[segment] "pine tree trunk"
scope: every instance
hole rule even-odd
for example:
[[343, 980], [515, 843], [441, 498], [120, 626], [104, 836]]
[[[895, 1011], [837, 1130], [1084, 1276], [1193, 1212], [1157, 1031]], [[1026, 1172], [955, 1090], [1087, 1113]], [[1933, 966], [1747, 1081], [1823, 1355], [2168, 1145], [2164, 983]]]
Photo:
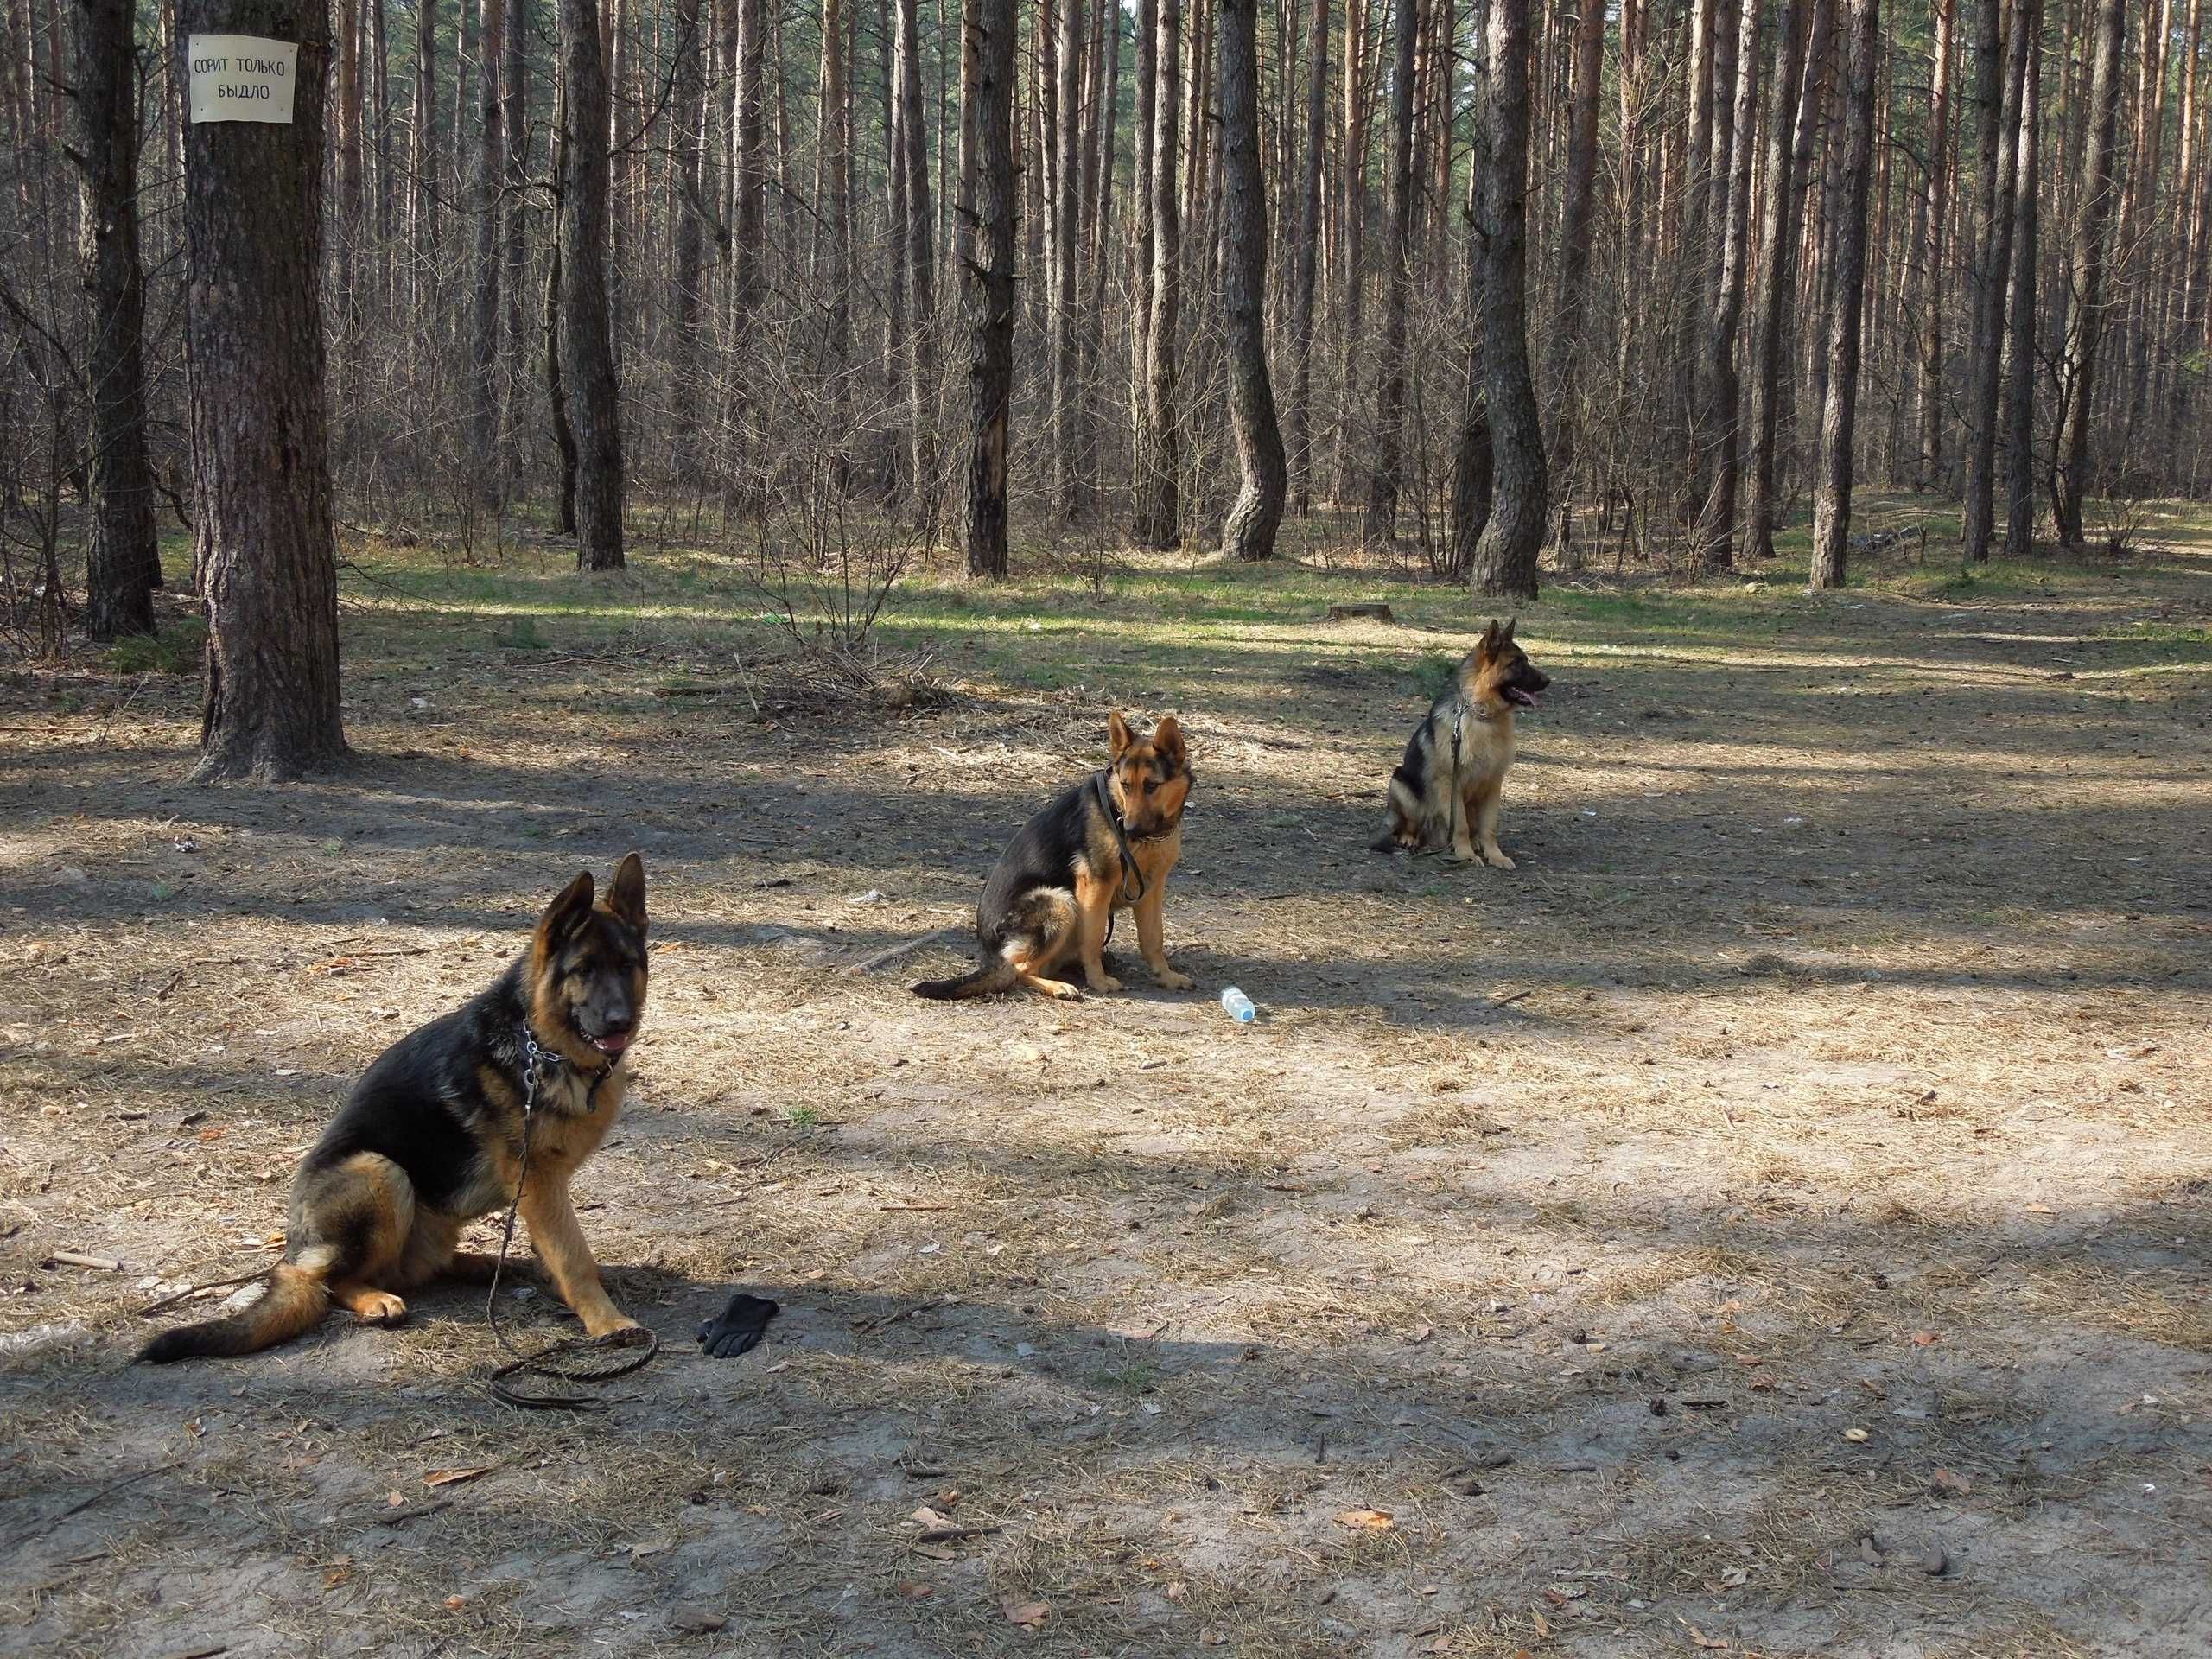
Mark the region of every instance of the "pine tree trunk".
[[1287, 496], [1287, 464], [1268, 370], [1264, 326], [1268, 252], [1267, 202], [1260, 159], [1256, 0], [1218, 0], [1218, 71], [1224, 181], [1223, 303], [1227, 336], [1230, 403], [1242, 474], [1241, 490], [1224, 525], [1223, 552], [1235, 560], [1256, 561], [1271, 557]]
[[965, 262], [970, 349], [970, 444], [965, 493], [964, 537], [969, 575], [1002, 580], [1008, 573], [1007, 486], [1015, 295], [1014, 283], [1016, 182], [1014, 149], [1014, 57], [1018, 23], [1015, 0], [963, 0], [963, 116], [973, 146], [975, 254]]
[[2035, 468], [2033, 394], [2037, 374], [2038, 199], [2037, 131], [2041, 64], [2041, 0], [2012, 0], [2026, 15], [2024, 30], [2027, 50], [2016, 145], [2016, 174], [2012, 207], [2014, 223], [2004, 416], [2006, 514], [2005, 557], [2022, 560], [2032, 555]]
[[1840, 588], [1845, 582], [1853, 476], [1853, 452], [1867, 247], [1867, 212], [1874, 126], [1874, 89], [1878, 49], [1878, 0], [1848, 0], [1850, 81], [1846, 114], [1827, 346], [1828, 372], [1822, 418], [1821, 461], [1816, 494], [1810, 587], [1816, 588]]
[[475, 187], [475, 276], [470, 346], [470, 442], [475, 482], [486, 503], [497, 503], [502, 473], [497, 462], [498, 419], [497, 374], [501, 264], [498, 238], [499, 195], [505, 176], [505, 118], [501, 105], [504, 39], [506, 26], [505, 0], [481, 0], [478, 73], [479, 120]]
[[1475, 549], [1471, 575], [1476, 592], [1487, 595], [1534, 598], [1537, 591], [1537, 563], [1549, 511], [1545, 455], [1527, 338], [1527, 210], [1529, 100], [1528, 0], [1477, 0], [1476, 15], [1482, 23], [1479, 73], [1483, 85], [1478, 239], [1483, 251], [1484, 343], [1495, 480], [1494, 508]]
[[1942, 387], [1945, 340], [1943, 327], [1944, 271], [1950, 173], [1949, 108], [1955, 21], [1959, 0], [1936, 0], [1935, 37], [1925, 190], [1916, 208], [1917, 268], [1915, 276], [1916, 302], [1908, 308], [1907, 321], [1916, 331], [1915, 374], [1917, 446], [1911, 479], [1916, 489], [1937, 487], [1943, 474]]
[[1050, 218], [1049, 269], [1047, 272], [1047, 365], [1050, 410], [1051, 510], [1062, 523], [1078, 523], [1088, 514], [1079, 463], [1084, 404], [1078, 377], [1077, 343], [1079, 302], [1077, 288], [1082, 123], [1079, 117], [1084, 23], [1083, 0], [1059, 0], [1052, 88], [1053, 188], [1046, 205]]
[[588, 570], [619, 569], [624, 566], [624, 462], [607, 286], [607, 250], [609, 221], [608, 89], [594, 0], [559, 0], [559, 30], [567, 101], [569, 162], [561, 220], [563, 278], [562, 358], [569, 417], [578, 448], [576, 506], [579, 569]]
[[194, 455], [195, 566], [201, 573], [208, 630], [201, 747], [194, 780], [280, 780], [339, 766], [348, 753], [340, 722], [335, 557], [327, 439], [321, 278], [324, 128], [329, 70], [330, 16], [321, 0], [179, 0], [177, 73], [190, 33], [239, 32], [300, 42], [292, 123], [188, 123], [184, 132], [189, 417]]
[[1328, 0], [1313, 0], [1309, 48], [1306, 149], [1302, 188], [1302, 201], [1293, 294], [1292, 343], [1294, 365], [1291, 403], [1288, 461], [1295, 509], [1302, 518], [1312, 510], [1313, 453], [1310, 409], [1314, 308], [1322, 232], [1322, 184], [1327, 135]]
[[1783, 79], [1770, 121], [1763, 196], [1758, 293], [1752, 354], [1757, 404], [1750, 453], [1749, 499], [1746, 512], [1746, 551], [1751, 558], [1771, 559], [1777, 520], [1777, 447], [1779, 439], [1783, 359], [1788, 349], [1788, 302], [1799, 281], [1803, 182], [1808, 177], [1814, 143], [1824, 98], [1834, 15], [1833, 0], [1810, 0], [1809, 7], [1791, 1], [1784, 6], [1784, 34], [1780, 49]]
[[436, 296], [438, 209], [435, 193], [440, 168], [435, 134], [437, 39], [435, 7], [419, 3], [416, 8], [415, 76], [410, 166], [409, 222], [412, 263], [411, 299], [420, 336], [427, 340], [429, 304]]
[[550, 146], [550, 190], [554, 219], [548, 239], [547, 269], [542, 313], [543, 350], [550, 423], [556, 446], [559, 469], [556, 528], [562, 536], [575, 535], [579, 461], [577, 447], [569, 422], [562, 359], [563, 319], [565, 315], [563, 271], [564, 226], [569, 176], [569, 134], [565, 73], [556, 67], [555, 111]]
[[1554, 415], [1549, 451], [1558, 499], [1553, 537], [1561, 568], [1573, 568], [1573, 479], [1577, 460], [1579, 391], [1595, 207], [1599, 106], [1602, 92], [1605, 8], [1602, 0], [1580, 0], [1573, 41], [1573, 86], [1567, 115], [1568, 136], [1557, 280], [1558, 299], [1547, 371]]
[[75, 0], [67, 6], [72, 45], [75, 156], [79, 176], [80, 273], [87, 302], [84, 365], [91, 406], [90, 537], [86, 575], [88, 624], [96, 640], [155, 632], [151, 594], [161, 581], [146, 428], [147, 396], [143, 345], [144, 296], [137, 213], [137, 94], [133, 6], [126, 0]]
[[2103, 282], [2107, 255], [2107, 233], [2114, 206], [2115, 137], [2125, 35], [2125, 0], [2098, 0], [2088, 141], [2083, 158], [2082, 197], [2069, 262], [2069, 306], [2060, 372], [2061, 401], [2057, 465], [2052, 487], [2054, 522], [2061, 545], [2075, 550], [2085, 546], [2084, 509], [2089, 485], [2089, 431], [2095, 372], [2104, 321]]
[[1724, 572], [1733, 565], [1739, 477], [1741, 384], [1737, 361], [1745, 290], [1762, 0], [1742, 0], [1739, 42], [1729, 59], [1735, 69], [1727, 167], [1714, 175], [1713, 186], [1722, 209], [1719, 281], [1705, 345], [1707, 400], [1699, 424], [1711, 484], [1701, 509], [1694, 557], [1700, 569]]
[[901, 242], [907, 264], [910, 319], [906, 338], [905, 372], [911, 448], [909, 462], [917, 505], [925, 518], [932, 515], [931, 504], [939, 499], [934, 415], [936, 322], [933, 221], [926, 157], [918, 39], [918, 0], [897, 0], [895, 99], [899, 112], [898, 140], [904, 149], [906, 228]]
[[[1466, 580], [1472, 571], [1475, 550], [1491, 516], [1494, 502], [1493, 440], [1490, 424], [1482, 304], [1484, 265], [1480, 238], [1470, 238], [1463, 315], [1468, 343], [1449, 507], [1447, 574], [1456, 580]], [[1465, 207], [1466, 219], [1471, 226], [1479, 221], [1480, 167], [1469, 168], [1469, 189]]]
[[725, 464], [728, 480], [728, 500], [733, 511], [758, 511], [765, 491], [766, 459], [753, 427], [752, 382], [760, 371], [756, 360], [760, 314], [766, 294], [766, 200], [770, 130], [763, 89], [772, 33], [765, 0], [731, 0], [738, 10], [731, 120], [733, 130], [730, 361], [722, 377], [726, 403], [723, 419], [732, 452]]
[[1150, 315], [1146, 324], [1145, 384], [1141, 390], [1142, 415], [1138, 423], [1133, 538], [1140, 547], [1173, 549], [1180, 540], [1179, 467], [1176, 391], [1181, 257], [1178, 158], [1180, 131], [1180, 0], [1156, 0], [1154, 124], [1151, 157], [1153, 257]]
[[1370, 547], [1385, 546], [1393, 539], [1402, 478], [1403, 412], [1407, 387], [1407, 346], [1416, 182], [1414, 166], [1414, 88], [1421, 15], [1419, 0], [1395, 0], [1394, 16], [1395, 66], [1392, 79], [1391, 114], [1392, 162], [1389, 181], [1389, 238], [1385, 246], [1384, 306], [1378, 365], [1373, 454], [1362, 533], [1363, 542]]
[[511, 493], [521, 478], [524, 460], [520, 410], [524, 404], [528, 378], [529, 264], [526, 226], [531, 208], [528, 32], [522, 21], [527, 15], [517, 1], [516, 24], [505, 30], [505, 65], [503, 103], [505, 117], [506, 197], [502, 217], [505, 263], [506, 322], [501, 423], [502, 473]]
[[1992, 216], [1975, 276], [1974, 336], [1967, 410], [1971, 434], [1962, 537], [1967, 560], [1986, 562], [1993, 533], [1996, 455], [2005, 319], [2005, 296], [2012, 270], [2013, 190], [2018, 162], [2018, 118], [2027, 58], [2026, 7], [2015, 1], [2011, 9], [2009, 35], [2003, 60], [2003, 91], [1999, 109], [1999, 137], [1986, 204]]
[[669, 298], [671, 328], [669, 371], [671, 474], [680, 484], [692, 484], [701, 474], [698, 442], [699, 372], [704, 257], [702, 191], [704, 160], [701, 124], [703, 102], [700, 0], [674, 0], [674, 59], [671, 67], [671, 167], [672, 170], [673, 259]]

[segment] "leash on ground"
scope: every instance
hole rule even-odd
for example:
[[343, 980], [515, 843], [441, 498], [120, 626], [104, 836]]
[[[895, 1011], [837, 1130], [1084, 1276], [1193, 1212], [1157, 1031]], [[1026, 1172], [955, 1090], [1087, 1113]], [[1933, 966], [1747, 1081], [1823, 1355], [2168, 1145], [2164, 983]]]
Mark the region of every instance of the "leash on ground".
[[[532, 1118], [540, 1063], [550, 1062], [555, 1071], [567, 1062], [538, 1045], [525, 1022], [522, 1029], [524, 1090], [522, 1149], [515, 1194], [507, 1214], [486, 1300], [487, 1322], [499, 1345], [512, 1357], [508, 1363], [486, 1371], [483, 1380], [493, 1397], [516, 1408], [593, 1411], [605, 1409], [613, 1401], [570, 1389], [532, 1391], [509, 1379], [528, 1376], [595, 1388], [643, 1369], [658, 1354], [658, 1338], [649, 1328], [639, 1326], [594, 1338], [564, 1338], [531, 1353], [523, 1354], [499, 1327], [497, 1297], [527, 1179]], [[614, 1069], [612, 1062], [594, 1077], [587, 1095], [587, 1111], [598, 1086]]]

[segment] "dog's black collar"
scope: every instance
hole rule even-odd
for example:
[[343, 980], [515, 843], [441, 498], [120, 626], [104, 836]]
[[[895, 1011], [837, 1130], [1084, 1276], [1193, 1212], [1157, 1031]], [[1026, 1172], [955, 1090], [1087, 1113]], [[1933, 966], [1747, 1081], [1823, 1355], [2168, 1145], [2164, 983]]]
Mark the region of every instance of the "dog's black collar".
[[[1121, 894], [1133, 905], [1144, 898], [1148, 887], [1134, 855], [1122, 811], [1115, 803], [1109, 785], [1110, 766], [1094, 772], [1091, 782], [1093, 791], [1115, 831], [1122, 868]], [[1136, 883], [1136, 891], [1132, 894], [1128, 888], [1133, 877]]]
[[[526, 1119], [535, 1107], [538, 1076], [541, 1066], [554, 1075], [574, 1064], [564, 1055], [539, 1043], [526, 1017], [520, 1022], [519, 1030], [523, 1051], [524, 1111]], [[594, 1072], [587, 1090], [586, 1112], [593, 1109], [598, 1088], [609, 1077], [620, 1062], [618, 1055]]]

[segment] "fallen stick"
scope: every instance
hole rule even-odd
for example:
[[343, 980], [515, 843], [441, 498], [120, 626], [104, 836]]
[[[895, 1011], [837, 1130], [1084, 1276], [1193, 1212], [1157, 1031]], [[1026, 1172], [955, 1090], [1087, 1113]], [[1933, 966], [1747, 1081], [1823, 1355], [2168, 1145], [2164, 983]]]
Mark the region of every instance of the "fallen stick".
[[842, 971], [849, 976], [859, 976], [921, 949], [938, 940], [958, 933], [958, 925], [948, 925], [924, 935], [884, 950], [845, 968]]
[[57, 1263], [105, 1271], [118, 1271], [123, 1265], [118, 1260], [66, 1250], [53, 1251], [48, 1259]]
[[41, 1522], [31, 1530], [18, 1536], [8, 1546], [11, 1551], [67, 1519], [89, 1508], [104, 1498], [139, 1481], [182, 1467], [180, 1460], [142, 1471], [111, 1484]]
[[912, 1544], [932, 1544], [956, 1541], [992, 1535], [1004, 1530], [1002, 1524], [970, 1526], [951, 1526], [927, 1529], [911, 1540]]
[[388, 1511], [373, 1516], [378, 1524], [396, 1527], [413, 1519], [423, 1517], [454, 1507], [452, 1499], [440, 1499], [429, 1503]]

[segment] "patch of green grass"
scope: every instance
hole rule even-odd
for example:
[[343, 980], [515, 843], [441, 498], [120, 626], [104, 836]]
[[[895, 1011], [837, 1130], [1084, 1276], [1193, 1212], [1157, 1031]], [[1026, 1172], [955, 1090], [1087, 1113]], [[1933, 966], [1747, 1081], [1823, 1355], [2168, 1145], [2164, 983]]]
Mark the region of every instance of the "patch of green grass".
[[1458, 658], [1440, 652], [1429, 652], [1413, 666], [1411, 678], [1414, 689], [1421, 697], [1432, 703], [1450, 692], [1456, 677]]
[[1119, 1368], [1091, 1373], [1088, 1380], [1092, 1386], [1103, 1389], [1120, 1391], [1134, 1395], [1151, 1392], [1158, 1386], [1162, 1373], [1157, 1365], [1147, 1361], [1134, 1361]]
[[535, 615], [524, 613], [514, 617], [506, 630], [494, 636], [493, 642], [497, 648], [513, 651], [539, 652], [550, 649], [550, 643], [541, 636]]
[[157, 673], [167, 675], [188, 676], [200, 673], [207, 636], [205, 623], [190, 620], [181, 622], [156, 634], [127, 636], [112, 645], [107, 654], [108, 667], [121, 674]]
[[784, 1113], [785, 1121], [794, 1128], [806, 1131], [819, 1127], [823, 1121], [820, 1110], [815, 1106], [802, 1104], [785, 1107]]

